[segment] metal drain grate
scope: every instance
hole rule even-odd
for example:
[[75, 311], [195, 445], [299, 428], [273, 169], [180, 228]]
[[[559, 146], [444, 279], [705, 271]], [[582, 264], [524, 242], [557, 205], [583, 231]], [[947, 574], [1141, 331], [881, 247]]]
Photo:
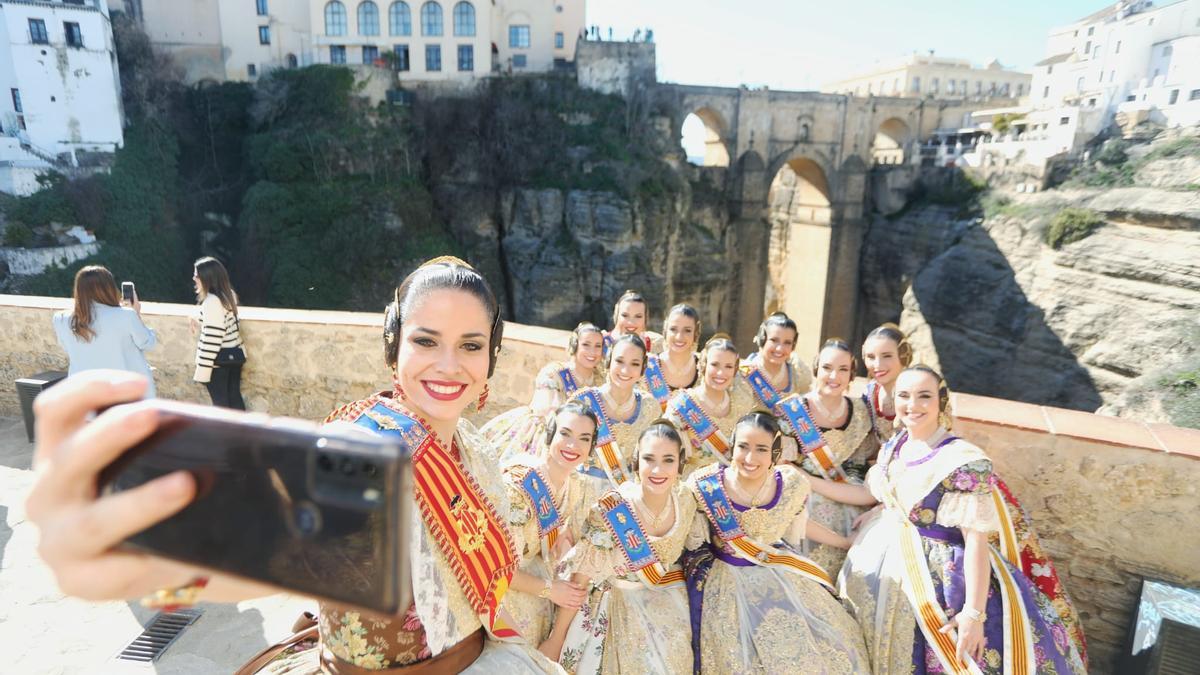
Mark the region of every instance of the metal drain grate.
[[170, 612], [161, 612], [154, 617], [141, 634], [130, 643], [116, 658], [122, 660], [148, 663], [157, 659], [178, 637], [186, 627], [196, 621], [203, 612], [198, 609], [183, 609]]

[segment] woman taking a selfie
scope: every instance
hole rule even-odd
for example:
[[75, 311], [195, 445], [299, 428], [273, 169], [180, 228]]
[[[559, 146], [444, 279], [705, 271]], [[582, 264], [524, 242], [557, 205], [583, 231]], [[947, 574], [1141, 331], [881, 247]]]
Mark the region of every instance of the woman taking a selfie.
[[150, 368], [143, 353], [157, 344], [157, 334], [144, 324], [140, 312], [141, 306], [135, 294], [127, 305], [122, 301], [120, 292], [111, 273], [106, 267], [96, 265], [83, 267], [77, 272], [74, 282], [74, 307], [72, 311], [58, 313], [52, 318], [57, 340], [69, 358], [69, 376], [86, 370], [103, 369], [123, 370], [143, 375], [149, 380], [145, 396], [150, 399], [156, 395]]
[[210, 256], [196, 260], [193, 277], [194, 287], [200, 306], [200, 322], [192, 327], [199, 333], [194, 380], [205, 384], [209, 392], [213, 405], [241, 410], [246, 409], [240, 390], [242, 368], [245, 362], [245, 353], [238, 318], [236, 293], [232, 289], [226, 269], [219, 261]]
[[[385, 360], [393, 370], [393, 389], [341, 408], [329, 417], [386, 435], [403, 433], [413, 447], [415, 498], [410, 543], [413, 602], [406, 614], [389, 619], [326, 603], [320, 605], [320, 648], [289, 657], [290, 672], [356, 673], [363, 669], [389, 668], [399, 672], [539, 673], [559, 671], [510, 629], [497, 607], [512, 578], [521, 544], [507, 526], [506, 488], [491, 452], [462, 413], [483, 397], [499, 351], [503, 325], [493, 291], [475, 270], [455, 258], [440, 258], [425, 264], [403, 280], [386, 312], [384, 334]], [[122, 540], [170, 516], [188, 504], [197, 489], [190, 474], [181, 470], [120, 494], [100, 496], [79, 486], [96, 484], [98, 471], [155, 430], [158, 413], [117, 408], [103, 412], [91, 423], [85, 421], [92, 411], [142, 396], [145, 379], [100, 372], [97, 377], [59, 384], [38, 400], [38, 443], [34, 460], [42, 470], [27, 502], [29, 516], [41, 532], [40, 552], [66, 593], [93, 600], [137, 597], [163, 587], [174, 587], [167, 595], [195, 600], [198, 571], [162, 559], [113, 549]], [[275, 591], [216, 576], [207, 579], [203, 599], [235, 601]], [[471, 537], [448, 536], [457, 516], [474, 524]], [[447, 481], [462, 487], [448, 501], [428, 486]]]

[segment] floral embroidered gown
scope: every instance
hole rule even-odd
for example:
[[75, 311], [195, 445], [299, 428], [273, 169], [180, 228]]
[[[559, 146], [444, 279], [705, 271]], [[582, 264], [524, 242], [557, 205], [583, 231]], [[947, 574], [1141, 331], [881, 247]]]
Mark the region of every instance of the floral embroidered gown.
[[[687, 567], [693, 627], [699, 624], [699, 666], [704, 674], [871, 673], [860, 629], [835, 596], [822, 584], [776, 566], [759, 565], [739, 557], [715, 532], [703, 511], [697, 512], [688, 541]], [[793, 466], [782, 463], [773, 471], [774, 495], [757, 509], [739, 503], [726, 491], [742, 531], [753, 540], [788, 551], [797, 550], [789, 543], [802, 537], [806, 520], [804, 510], [811, 488], [805, 475]], [[686, 486], [697, 496], [697, 479], [708, 472], [702, 471], [688, 479]], [[717, 469], [726, 487], [728, 468]]]
[[[548, 417], [535, 414], [531, 406], [523, 405], [497, 415], [482, 426], [480, 430], [487, 442], [496, 448], [502, 464], [508, 463], [515, 457], [525, 454], [538, 454], [538, 450], [544, 443], [544, 435]], [[577, 388], [597, 386], [603, 383], [603, 374], [599, 368], [595, 368], [589, 381], [580, 381], [570, 362], [556, 362], [545, 365], [538, 373], [535, 382], [535, 392], [549, 392], [551, 396], [550, 414], [575, 391], [568, 391], [561, 373], [564, 369], [569, 370]]]
[[[365, 615], [359, 611], [328, 603], [321, 603], [319, 613], [320, 650], [325, 660], [346, 662], [367, 669], [379, 669], [418, 663], [449, 649], [482, 628], [480, 617], [476, 614], [418, 509], [414, 508], [408, 543], [411, 565], [413, 604], [402, 619]], [[472, 424], [464, 419], [459, 422], [453, 442], [464, 471], [474, 478], [482, 493], [504, 519], [508, 517], [509, 501], [504, 480], [497, 468], [497, 457]], [[502, 642], [487, 638], [482, 654], [465, 672], [492, 675], [499, 673], [554, 673], [562, 671], [536, 651], [536, 646], [523, 642]], [[337, 410], [326, 421], [367, 433], [371, 432], [338, 420], [351, 420], [377, 402], [409, 415], [388, 391]], [[305, 667], [298, 664], [286, 672], [318, 672], [316, 662]], [[509, 535], [516, 551], [525, 545], [518, 533], [510, 528]]]
[[[861, 485], [869, 467], [869, 463], [878, 454], [879, 442], [873, 430], [869, 413], [861, 398], [844, 397], [849, 405], [849, 416], [844, 424], [838, 428], [819, 427], [832, 460], [840, 465], [849, 483]], [[839, 503], [815, 493], [809, 499], [809, 518], [844, 536], [852, 536], [852, 522], [867, 509], [861, 506]], [[804, 554], [820, 565], [832, 576], [836, 577], [845, 558], [846, 550], [814, 542], [806, 539], [801, 546]], [[818, 466], [810, 456], [803, 456], [799, 466], [811, 475], [820, 476]]]
[[[905, 569], [923, 568], [932, 583], [932, 594], [948, 618], [962, 609], [965, 600], [964, 545], [960, 527], [990, 533], [995, 546], [1002, 525], [996, 497], [1002, 497], [1006, 517], [1012, 517], [1020, 545], [1020, 567], [1004, 560], [1019, 593], [1026, 623], [1031, 626], [1033, 671], [1061, 675], [1086, 672], [1083, 634], [1074, 610], [1050, 561], [1046, 559], [1019, 506], [993, 472], [991, 462], [981, 449], [950, 436], [917, 454], [930, 459], [908, 462], [897, 459], [900, 447], [908, 440], [903, 432], [882, 451], [878, 465], [869, 470], [867, 486], [886, 505], [881, 515], [865, 525], [848, 556], [839, 581], [842, 594], [862, 627], [875, 673], [942, 673], [946, 670], [922, 632], [904, 588]], [[991, 568], [984, 623], [985, 649], [977, 669], [988, 675], [1013, 672], [1014, 663], [1005, 663], [1006, 624], [1013, 624], [1011, 615], [1006, 617], [998, 574]], [[905, 563], [898, 519], [908, 519], [920, 534], [919, 560], [914, 567]], [[1028, 561], [1032, 576], [1021, 569]]]
[[[506, 467], [507, 492], [510, 509], [509, 524], [511, 529], [517, 531], [525, 546], [518, 553], [520, 557], [520, 570], [543, 580], [558, 578], [552, 573], [559, 561], [545, 559], [536, 515], [532, 501], [516, 477], [518, 473], [516, 465]], [[596, 482], [577, 472], [571, 472], [567, 479], [567, 487], [561, 498], [563, 502], [554, 504], [564, 522], [560, 528], [556, 550], [548, 550], [551, 556], [566, 550], [562, 545], [578, 541], [589, 512], [599, 496], [596, 487]], [[520, 634], [533, 644], [539, 644], [548, 637], [553, 621], [555, 607], [551, 601], [511, 588], [501, 602], [516, 622]], [[544, 471], [541, 476], [546, 480]]]
[[[636, 675], [688, 675], [692, 672], [693, 658], [687, 591], [682, 581], [663, 588], [649, 588], [635, 572], [630, 572], [624, 552], [614, 539], [598, 504], [591, 511], [580, 539], [563, 562], [569, 573], [580, 573], [590, 577], [593, 588], [587, 603], [577, 616], [567, 637], [560, 660], [565, 669], [575, 674]], [[674, 525], [661, 537], [646, 534], [657, 557], [667, 571], [680, 569], [678, 563], [697, 508], [695, 500], [687, 490], [675, 489]], [[617, 490], [632, 509], [638, 486], [627, 482]]]

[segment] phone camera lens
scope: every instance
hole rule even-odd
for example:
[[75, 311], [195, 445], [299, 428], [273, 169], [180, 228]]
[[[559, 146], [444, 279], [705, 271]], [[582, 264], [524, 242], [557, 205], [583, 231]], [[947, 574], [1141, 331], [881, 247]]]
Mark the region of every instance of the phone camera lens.
[[366, 461], [363, 465], [362, 470], [365, 475], [370, 478], [376, 477], [378, 473], [378, 468], [374, 464]]
[[356, 468], [353, 461], [348, 458], [344, 458], [340, 464], [340, 469], [343, 474], [350, 477], [356, 473]]
[[303, 502], [296, 505], [293, 516], [296, 530], [303, 537], [311, 536], [317, 534], [321, 529], [322, 525], [320, 513], [316, 506], [308, 502]]
[[328, 455], [322, 454], [317, 457], [317, 465], [320, 470], [326, 472], [331, 472], [334, 468], [334, 462]]

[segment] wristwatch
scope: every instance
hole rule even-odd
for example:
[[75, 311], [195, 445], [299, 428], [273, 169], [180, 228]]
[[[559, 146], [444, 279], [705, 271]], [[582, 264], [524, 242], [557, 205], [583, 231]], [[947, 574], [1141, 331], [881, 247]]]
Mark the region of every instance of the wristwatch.
[[547, 599], [550, 597], [552, 586], [552, 582], [548, 579], [547, 579], [544, 586], [538, 593], [538, 597], [542, 599]]

